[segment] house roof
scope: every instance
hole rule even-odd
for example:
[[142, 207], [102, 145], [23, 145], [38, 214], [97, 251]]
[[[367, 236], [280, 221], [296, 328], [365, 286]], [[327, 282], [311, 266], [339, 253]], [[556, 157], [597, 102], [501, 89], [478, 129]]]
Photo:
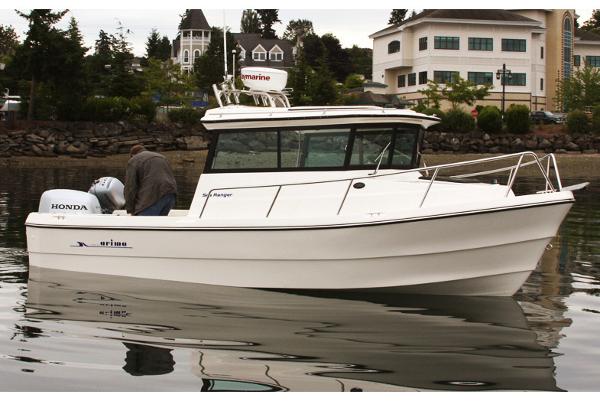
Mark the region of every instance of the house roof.
[[191, 9], [188, 16], [182, 20], [180, 29], [195, 29], [210, 30], [211, 28], [206, 19], [201, 9]]
[[504, 21], [538, 23], [540, 22], [510, 11], [499, 9], [426, 9], [416, 15], [405, 20], [398, 24], [390, 26], [382, 30], [376, 32], [369, 36], [372, 36], [394, 31], [399, 27], [414, 21], [425, 18], [436, 19], [474, 20], [497, 21]]
[[588, 31], [581, 29], [577, 29], [575, 35], [579, 40], [586, 41], [591, 41], [600, 42], [600, 35], [593, 32]]
[[[294, 65], [293, 47], [289, 41], [280, 39], [263, 39], [260, 34], [248, 33], [234, 33], [233, 35], [234, 39], [247, 53], [245, 60], [243, 61], [244, 65], [249, 66], [288, 67], [290, 67]], [[263, 61], [253, 60], [251, 53], [259, 44], [267, 51], [269, 51], [276, 46], [283, 51], [283, 62], [275, 62], [268, 60]]]

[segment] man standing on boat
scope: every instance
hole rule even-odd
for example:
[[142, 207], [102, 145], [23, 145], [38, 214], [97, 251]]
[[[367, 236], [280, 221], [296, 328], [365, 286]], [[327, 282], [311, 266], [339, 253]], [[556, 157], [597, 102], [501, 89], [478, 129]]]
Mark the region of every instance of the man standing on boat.
[[125, 190], [126, 209], [129, 214], [141, 216], [166, 216], [175, 204], [177, 189], [175, 178], [167, 160], [164, 156], [158, 153], [149, 151], [141, 144], [132, 145], [126, 171]]

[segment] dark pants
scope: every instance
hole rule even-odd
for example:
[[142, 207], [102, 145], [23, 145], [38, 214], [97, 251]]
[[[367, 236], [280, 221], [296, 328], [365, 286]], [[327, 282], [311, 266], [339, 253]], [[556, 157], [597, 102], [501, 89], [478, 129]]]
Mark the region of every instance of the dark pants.
[[137, 214], [139, 216], [167, 216], [169, 212], [175, 204], [176, 195], [172, 193], [164, 196], [152, 205]]

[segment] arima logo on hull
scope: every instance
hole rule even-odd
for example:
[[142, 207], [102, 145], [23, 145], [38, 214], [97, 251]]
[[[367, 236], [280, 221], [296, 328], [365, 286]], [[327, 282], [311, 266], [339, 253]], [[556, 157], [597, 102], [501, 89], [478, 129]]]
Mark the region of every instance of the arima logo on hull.
[[88, 208], [84, 205], [78, 205], [60, 204], [52, 204], [50, 209], [67, 210], [86, 210], [87, 212]]

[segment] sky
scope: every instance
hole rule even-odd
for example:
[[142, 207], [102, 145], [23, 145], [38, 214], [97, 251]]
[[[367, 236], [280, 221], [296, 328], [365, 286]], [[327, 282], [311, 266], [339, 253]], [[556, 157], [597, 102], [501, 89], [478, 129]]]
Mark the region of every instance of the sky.
[[[252, 0], [254, 1], [225, 0], [220, 3], [227, 10], [202, 8], [210, 25], [222, 26], [224, 17], [227, 25], [235, 32], [239, 32], [239, 25], [243, 7], [279, 8], [279, 17], [282, 22], [275, 25], [276, 31], [280, 36], [291, 19], [307, 19], [312, 21], [316, 34], [332, 33], [339, 39], [343, 47], [355, 46], [372, 48], [372, 40], [367, 36], [386, 27], [392, 6], [398, 6], [399, 1], [378, 0], [372, 3], [376, 9], [362, 9], [352, 8], [358, 5], [364, 7], [369, 2], [331, 0], [327, 1], [304, 0], [299, 2]], [[146, 2], [103, 0], [102, 5], [104, 9], [82, 8], [85, 3], [65, 0], [53, 0], [41, 2], [34, 0], [19, 0], [19, 10], [37, 7], [67, 8], [71, 10], [58, 26], [65, 28], [71, 15], [77, 19], [84, 38], [85, 46], [92, 48], [101, 28], [108, 33], [115, 33], [119, 23], [129, 30], [128, 39], [132, 45], [135, 56], [143, 56], [145, 52], [145, 42], [152, 28], [156, 28], [163, 35], [168, 36], [171, 40], [175, 38], [180, 17], [185, 8], [195, 8], [202, 7], [202, 1], [171, 0], [167, 2], [157, 3], [162, 7], [169, 5], [169, 9], [153, 7]], [[579, 0], [564, 2], [529, 0], [530, 6], [558, 8], [576, 7], [580, 24], [591, 17], [592, 9], [586, 8], [586, 3]], [[21, 39], [25, 37], [27, 29], [26, 21], [17, 15], [14, 9], [0, 9], [0, 24], [14, 26]], [[432, 0], [413, 1], [408, 4], [431, 8], [448, 8], [448, 3]], [[482, 7], [481, 2], [471, 4], [465, 0], [456, 0], [452, 3], [455, 8]], [[508, 0], [503, 3], [509, 8], [511, 4], [517, 7], [519, 2]], [[305, 9], [292, 8], [301, 4]], [[100, 3], [88, 2], [97, 7]]]

